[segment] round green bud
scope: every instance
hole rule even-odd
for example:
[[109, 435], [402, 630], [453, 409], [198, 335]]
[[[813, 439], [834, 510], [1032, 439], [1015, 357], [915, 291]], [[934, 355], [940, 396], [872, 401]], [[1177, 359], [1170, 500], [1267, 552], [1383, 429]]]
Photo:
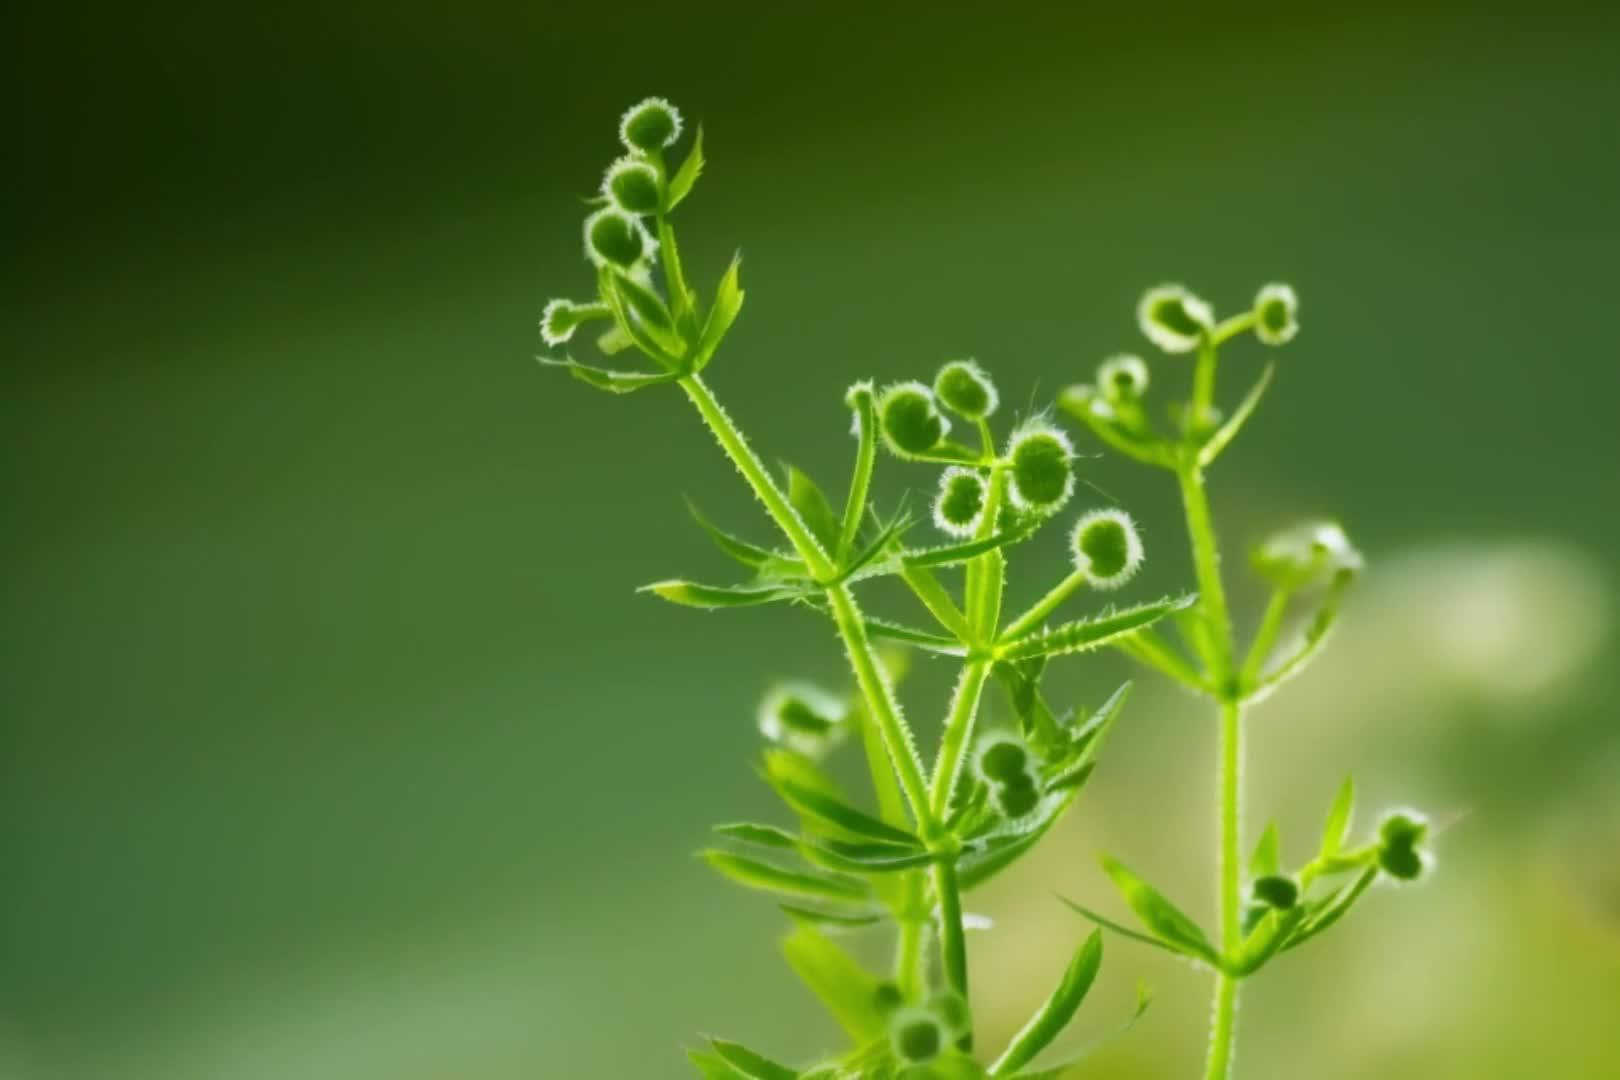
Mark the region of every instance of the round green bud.
[[597, 267], [614, 266], [624, 269], [632, 268], [645, 257], [650, 257], [656, 249], [656, 242], [637, 218], [613, 205], [598, 210], [587, 218], [584, 225], [586, 255]]
[[971, 1013], [967, 1002], [961, 995], [951, 992], [941, 992], [929, 1001], [929, 1008], [939, 1019], [944, 1028], [953, 1034], [959, 1034], [968, 1031], [971, 1025]]
[[619, 159], [610, 166], [603, 179], [602, 191], [616, 206], [630, 214], [645, 215], [657, 213], [663, 204], [659, 172], [645, 159], [628, 155]]
[[1341, 526], [1331, 521], [1312, 521], [1276, 533], [1261, 544], [1252, 555], [1253, 566], [1261, 576], [1279, 588], [1298, 589], [1360, 571], [1363, 566], [1362, 556], [1349, 540]]
[[1269, 907], [1281, 910], [1291, 909], [1298, 903], [1300, 894], [1299, 884], [1291, 877], [1284, 875], [1268, 875], [1256, 879], [1252, 885], [1252, 892], [1256, 901]]
[[939, 489], [933, 504], [933, 518], [936, 526], [950, 535], [965, 538], [972, 536], [978, 528], [986, 494], [986, 485], [982, 476], [972, 469], [954, 466], [946, 469], [941, 477]]
[[930, 1010], [912, 1008], [897, 1012], [890, 1024], [891, 1042], [896, 1056], [908, 1063], [917, 1064], [931, 1061], [939, 1055], [946, 1045], [946, 1031], [939, 1019]]
[[1022, 510], [1037, 510], [1048, 514], [1060, 507], [1071, 495], [1075, 481], [1071, 462], [1074, 456], [1073, 447], [1066, 435], [1050, 425], [1038, 422], [1027, 426], [1014, 435], [1007, 454], [1010, 465], [1011, 483], [1009, 493], [1012, 503]]
[[885, 980], [879, 983], [874, 993], [874, 1005], [879, 1014], [886, 1015], [892, 1013], [904, 1003], [904, 996], [898, 985], [893, 980]]
[[1428, 835], [1430, 826], [1427, 819], [1420, 813], [1410, 810], [1400, 810], [1389, 813], [1379, 825], [1379, 839], [1378, 862], [1381, 869], [1394, 880], [1405, 882], [1416, 881], [1430, 866], [1430, 856], [1421, 846]]
[[819, 757], [846, 733], [849, 711], [847, 702], [811, 684], [795, 681], [772, 688], [761, 702], [757, 717], [759, 731], [770, 741], [810, 757]]
[[1214, 316], [1211, 306], [1180, 285], [1166, 284], [1147, 291], [1139, 302], [1137, 314], [1140, 327], [1149, 340], [1168, 353], [1186, 353], [1195, 349], [1206, 332], [1214, 327]]
[[679, 138], [682, 128], [682, 121], [678, 110], [667, 100], [657, 97], [650, 97], [628, 109], [621, 118], [619, 133], [621, 140], [629, 150], [650, 154], [670, 146]]
[[1379, 837], [1384, 844], [1394, 843], [1412, 846], [1418, 845], [1427, 837], [1430, 826], [1426, 817], [1418, 811], [1410, 810], [1397, 810], [1389, 813], [1381, 822], [1379, 828]]
[[996, 411], [1000, 400], [997, 390], [987, 373], [983, 371], [975, 361], [968, 359], [949, 362], [937, 373], [934, 384], [934, 393], [945, 406], [963, 417], [976, 420], [988, 417]]
[[890, 386], [884, 392], [879, 405], [879, 415], [882, 434], [892, 450], [901, 456], [920, 454], [932, 449], [942, 441], [949, 429], [949, 422], [939, 411], [930, 388], [919, 382], [909, 381]]
[[1002, 784], [996, 789], [995, 798], [998, 806], [1005, 817], [1011, 820], [1022, 818], [1034, 811], [1040, 800], [1040, 793], [1032, 778], [1028, 778], [1026, 773], [1026, 779], [1020, 782]]
[[1414, 846], [1385, 845], [1380, 848], [1378, 855], [1378, 863], [1383, 872], [1397, 881], [1406, 882], [1416, 881], [1422, 876], [1427, 867], [1427, 860], [1424, 852]]
[[1105, 509], [1088, 512], [1079, 519], [1071, 535], [1071, 548], [1076, 569], [1086, 575], [1088, 581], [1097, 588], [1112, 589], [1124, 585], [1137, 571], [1144, 560], [1144, 551], [1136, 525], [1128, 513], [1118, 509]]
[[1298, 300], [1294, 290], [1286, 284], [1275, 283], [1264, 286], [1258, 293], [1254, 303], [1255, 331], [1260, 341], [1269, 345], [1283, 345], [1297, 335], [1299, 327], [1297, 318]]
[[1146, 363], [1137, 355], [1121, 354], [1106, 359], [1099, 367], [1097, 373], [1097, 388], [1103, 398], [1112, 403], [1123, 403], [1139, 401], [1145, 394], [1149, 384], [1149, 373]]
[[981, 779], [990, 784], [1002, 783], [1024, 773], [1029, 759], [1029, 753], [1021, 741], [1009, 734], [1000, 733], [987, 736], [980, 742], [975, 760], [975, 765]]

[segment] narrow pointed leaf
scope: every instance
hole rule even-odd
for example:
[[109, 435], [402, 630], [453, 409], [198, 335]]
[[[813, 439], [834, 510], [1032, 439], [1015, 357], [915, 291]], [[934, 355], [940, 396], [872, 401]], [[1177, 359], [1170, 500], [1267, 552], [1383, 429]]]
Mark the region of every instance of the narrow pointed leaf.
[[740, 255], [734, 257], [719, 285], [714, 303], [705, 322], [702, 334], [691, 360], [691, 366], [694, 371], [701, 371], [708, 364], [739, 313], [743, 303], [744, 293], [740, 286]]
[[1197, 597], [1187, 596], [1137, 606], [1066, 624], [1054, 629], [1037, 631], [1003, 646], [1000, 651], [1001, 658], [1014, 660], [1043, 656], [1056, 656], [1092, 650], [1153, 623], [1194, 603]]
[[868, 633], [873, 637], [909, 644], [926, 650], [947, 655], [959, 656], [965, 653], [966, 647], [957, 640], [871, 616], [866, 616]]
[[801, 595], [800, 589], [773, 585], [763, 586], [714, 586], [675, 579], [643, 585], [637, 592], [650, 592], [670, 602], [695, 608], [708, 609], [754, 606], [793, 599]]
[[894, 542], [912, 524], [908, 516], [901, 515], [887, 525], [864, 547], [852, 557], [840, 575], [844, 580], [859, 580], [884, 571], [884, 564], [875, 564], [876, 560], [888, 550]]
[[613, 280], [624, 308], [639, 317], [644, 328], [653, 335], [666, 350], [677, 351], [681, 348], [679, 340], [674, 334], [674, 318], [665, 301], [646, 285], [623, 273], [615, 273]]
[[1111, 931], [1123, 937], [1167, 951], [1179, 954], [1180, 951], [1158, 938], [1144, 934], [1102, 915], [1063, 896], [1058, 896], [1060, 901], [1095, 925]]
[[737, 1043], [711, 1037], [710, 1042], [716, 1054], [749, 1080], [797, 1080], [798, 1072], [771, 1060], [759, 1053]]
[[1093, 983], [1101, 964], [1103, 948], [1101, 930], [1094, 930], [1082, 944], [1068, 966], [1058, 986], [1027, 1024], [1017, 1034], [990, 1070], [991, 1076], [1005, 1076], [1025, 1066], [1056, 1039], [1071, 1020]]
[[703, 152], [703, 129], [699, 125], [692, 146], [684, 160], [670, 180], [668, 186], [668, 209], [672, 210], [682, 202], [690, 193], [695, 183], [702, 173], [705, 163]]
[[902, 552], [901, 559], [907, 567], [944, 567], [966, 562], [978, 556], [1028, 537], [1031, 531], [1025, 527], [1003, 531], [985, 539], [956, 544]]
[[838, 798], [802, 785], [791, 779], [780, 777], [768, 777], [776, 791], [796, 811], [833, 827], [856, 838], [912, 848], [921, 847], [921, 841], [912, 833], [883, 821], [846, 803]]
[[840, 526], [826, 497], [818, 485], [806, 473], [794, 466], [787, 465], [789, 501], [812, 533], [825, 549], [832, 550], [836, 548]]
[[791, 870], [745, 856], [713, 849], [700, 853], [701, 857], [719, 873], [748, 888], [790, 896], [838, 901], [865, 901], [871, 899], [871, 889], [859, 879], [824, 871]]
[[1248, 865], [1249, 877], [1254, 878], [1275, 875], [1280, 872], [1280, 837], [1276, 823], [1272, 822], [1267, 825], [1255, 847]]
[[1133, 681], [1127, 680], [1120, 685], [1086, 722], [1070, 734], [1072, 753], [1081, 754], [1087, 759], [1095, 759], [1112, 728], [1120, 716], [1134, 686]]
[[1315, 910], [1282, 947], [1284, 951], [1295, 948], [1324, 931], [1341, 919], [1374, 881], [1378, 872], [1377, 867], [1369, 867], [1354, 881], [1342, 887], [1329, 897], [1325, 903]]
[[1145, 984], [1138, 982], [1136, 1001], [1132, 1014], [1117, 1030], [1105, 1037], [1089, 1044], [1080, 1050], [1072, 1053], [1056, 1063], [1031, 1071], [1021, 1072], [1007, 1080], [1055, 1080], [1066, 1075], [1080, 1062], [1108, 1044], [1117, 1040], [1130, 1032], [1152, 1004], [1153, 998], [1151, 989]]
[[688, 499], [689, 513], [720, 550], [743, 565], [757, 569], [769, 563], [786, 561], [787, 557], [740, 539], [717, 527]]
[[1270, 911], [1265, 915], [1225, 966], [1226, 973], [1239, 977], [1245, 977], [1258, 971], [1278, 952], [1307, 915], [1303, 907], [1297, 906], [1286, 911]]
[[1341, 787], [1329, 811], [1323, 832], [1320, 853], [1323, 858], [1334, 856], [1342, 849], [1351, 829], [1355, 798], [1355, 784], [1352, 776], [1347, 776]]
[[1201, 959], [1214, 966], [1219, 967], [1219, 955], [1197, 923], [1182, 912], [1155, 888], [1111, 856], [1102, 856], [1102, 867], [1113, 880], [1127, 904], [1151, 933], [1186, 955]]
[[797, 850], [799, 842], [798, 838], [785, 830], [774, 826], [752, 823], [741, 822], [723, 824], [714, 826], [713, 831], [730, 839], [745, 843], [782, 850]]
[[570, 358], [559, 359], [541, 356], [537, 358], [544, 365], [566, 368], [571, 376], [595, 388], [617, 394], [626, 394], [652, 386], [671, 382], [678, 378], [678, 374], [672, 372], [652, 373], [606, 369], [580, 363]]
[[784, 748], [769, 748], [762, 754], [764, 778], [774, 787], [777, 780], [782, 779], [790, 780], [800, 786], [818, 791], [833, 798], [843, 800], [844, 796], [840, 786], [815, 762], [801, 754]]
[[857, 912], [853, 909], [838, 911], [815, 909], [785, 903], [778, 906], [798, 923], [806, 923], [821, 929], [837, 932], [868, 927], [884, 921], [887, 916], [879, 912]]
[[709, 1051], [687, 1050], [687, 1057], [704, 1080], [749, 1080], [746, 1076], [731, 1066], [716, 1054]]
[[862, 967], [845, 951], [830, 939], [812, 927], [800, 924], [782, 943], [783, 954], [789, 965], [834, 1017], [854, 1042], [862, 1044], [887, 1037], [887, 1024], [878, 1006], [878, 979]]
[[1229, 418], [1208, 438], [1199, 451], [1199, 464], [1208, 467], [1236, 436], [1255, 410], [1271, 381], [1275, 370], [1275, 363], [1268, 363], [1259, 379]]

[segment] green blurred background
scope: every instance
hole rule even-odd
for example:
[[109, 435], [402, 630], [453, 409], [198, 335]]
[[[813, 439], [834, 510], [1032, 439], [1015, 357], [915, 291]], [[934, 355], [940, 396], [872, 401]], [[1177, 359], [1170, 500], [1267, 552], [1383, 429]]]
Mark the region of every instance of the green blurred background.
[[[1620, 223], [1620, 21], [1610, 14], [1394, 15], [1358, 6], [1261, 12], [994, 5], [963, 15], [937, 5], [286, 4], [260, 8], [12, 6], [3, 13], [7, 183], [0, 418], [0, 1077], [50, 1079], [677, 1077], [679, 1045], [712, 1030], [804, 1059], [836, 1037], [774, 953], [782, 918], [691, 860], [709, 823], [775, 812], [751, 771], [753, 705], [772, 677], [840, 678], [835, 642], [810, 616], [775, 608], [709, 617], [635, 597], [631, 586], [663, 576], [725, 574], [681, 506], [690, 494], [726, 524], [766, 535], [734, 477], [677, 394], [612, 399], [534, 365], [536, 317], [546, 297], [587, 292], [577, 227], [626, 103], [663, 92], [707, 126], [711, 168], [683, 215], [690, 266], [711, 282], [735, 246], [747, 252], [748, 306], [711, 380], [758, 444], [841, 487], [849, 447], [840, 392], [855, 377], [925, 377], [943, 358], [978, 355], [1016, 406], [1045, 402], [1111, 351], [1140, 347], [1130, 313], [1143, 286], [1182, 279], [1229, 311], [1276, 277], [1300, 288], [1304, 327], [1263, 410], [1213, 481], [1219, 519], [1234, 546], [1302, 513], [1340, 514], [1373, 565], [1328, 660], [1253, 717], [1249, 825], [1279, 815], [1289, 855], [1302, 858], [1340, 775], [1355, 769], [1371, 807], [1407, 801], [1466, 819], [1443, 837], [1439, 878], [1419, 889], [1375, 892], [1343, 931], [1275, 966], [1245, 999], [1242, 1077], [1612, 1077], [1620, 1068], [1620, 771], [1614, 638], [1620, 373], [1613, 332]], [[1083, 929], [1051, 892], [1112, 904], [1092, 853], [1119, 850], [1204, 915], [1211, 876], [1211, 723], [1148, 678], [1089, 791], [1044, 852], [970, 903], [998, 921], [971, 942], [991, 1042], [1043, 996]], [[1137, 976], [1158, 988], [1156, 1008], [1086, 1075], [1191, 1076], [1206, 1010], [1205, 976], [1118, 942], [1074, 1038], [1102, 1037], [1121, 1020]], [[1174, 499], [1163, 476], [1088, 458], [1084, 473], [1144, 521], [1151, 560], [1139, 596], [1189, 581]], [[1097, 701], [1127, 670], [1108, 656], [1056, 676], [1064, 700]], [[1011, 587], [1032, 595], [1061, 571], [1056, 537], [1024, 554]], [[918, 718], [942, 695], [948, 674], [930, 667], [916, 683]], [[1258, 346], [1234, 348], [1228, 394], [1258, 371]], [[884, 463], [885, 496], [930, 476]]]

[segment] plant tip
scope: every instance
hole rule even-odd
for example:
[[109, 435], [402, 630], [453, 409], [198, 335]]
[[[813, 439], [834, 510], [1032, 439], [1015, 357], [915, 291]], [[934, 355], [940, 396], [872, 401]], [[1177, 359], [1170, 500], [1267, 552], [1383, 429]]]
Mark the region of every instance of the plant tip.
[[1149, 289], [1143, 296], [1138, 307], [1138, 322], [1146, 337], [1165, 352], [1174, 354], [1190, 352], [1198, 346], [1204, 334], [1214, 327], [1214, 315], [1211, 306], [1180, 285], [1168, 284]]
[[1078, 520], [1071, 535], [1071, 551], [1076, 569], [1086, 575], [1088, 581], [1097, 588], [1112, 589], [1125, 584], [1137, 571], [1143, 562], [1145, 553], [1136, 524], [1128, 513], [1121, 509], [1112, 508], [1089, 511]]
[[666, 148], [678, 140], [682, 129], [682, 119], [678, 110], [666, 99], [659, 97], [649, 97], [626, 110], [621, 119], [619, 130], [620, 139], [629, 150], [650, 154]]
[[995, 412], [999, 403], [998, 391], [987, 373], [972, 358], [949, 362], [940, 369], [934, 381], [934, 393], [949, 409], [966, 418], [976, 420], [987, 418]]
[[1260, 341], [1268, 345], [1284, 345], [1295, 337], [1299, 329], [1297, 317], [1298, 309], [1298, 299], [1292, 287], [1281, 283], [1272, 283], [1262, 287], [1256, 297], [1253, 309], [1256, 335]]

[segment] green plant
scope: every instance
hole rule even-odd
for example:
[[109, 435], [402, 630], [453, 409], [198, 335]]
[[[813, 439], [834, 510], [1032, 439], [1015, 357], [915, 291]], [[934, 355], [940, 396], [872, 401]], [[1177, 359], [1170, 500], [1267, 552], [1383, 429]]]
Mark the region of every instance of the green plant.
[[[1346, 779], [1330, 809], [1316, 855], [1290, 872], [1282, 869], [1278, 826], [1268, 823], [1244, 867], [1241, 827], [1244, 711], [1314, 659], [1337, 619], [1343, 594], [1362, 568], [1362, 558], [1335, 522], [1308, 522], [1273, 536], [1252, 551], [1252, 567], [1273, 591], [1246, 650], [1238, 650], [1227, 604], [1218, 542], [1203, 475], [1250, 419], [1271, 382], [1275, 367], [1270, 364], [1228, 418], [1214, 405], [1220, 346], [1251, 330], [1264, 345], [1283, 346], [1296, 335], [1298, 302], [1291, 287], [1274, 283], [1261, 289], [1250, 309], [1216, 322], [1212, 307], [1177, 285], [1148, 290], [1137, 310], [1142, 331], [1167, 354], [1195, 353], [1190, 401], [1171, 404], [1172, 432], [1158, 431], [1145, 408], [1149, 368], [1138, 356], [1114, 357], [1100, 365], [1095, 383], [1070, 387], [1060, 395], [1060, 405], [1115, 451], [1176, 476], [1182, 500], [1198, 589], [1198, 603], [1178, 614], [1177, 627], [1191, 657], [1149, 627], [1118, 644], [1125, 652], [1213, 702], [1218, 715], [1219, 944], [1157, 890], [1114, 859], [1104, 858], [1104, 867], [1149, 933], [1145, 935], [1116, 925], [1077, 904], [1077, 909], [1101, 925], [1193, 959], [1215, 971], [1216, 984], [1205, 1076], [1211, 1080], [1231, 1076], [1239, 987], [1277, 956], [1306, 942], [1338, 921], [1380, 875], [1397, 882], [1416, 880], [1429, 864], [1426, 821], [1413, 811], [1396, 811], [1385, 818], [1374, 842], [1347, 849], [1354, 798], [1353, 780]], [[1280, 644], [1284, 623], [1301, 599], [1313, 608], [1297, 641]]]
[[[1144, 556], [1134, 522], [1117, 508], [1084, 513], [1069, 534], [1074, 568], [1027, 611], [1006, 618], [1002, 601], [1008, 554], [1060, 515], [1076, 488], [1071, 442], [1045, 415], [1026, 417], [1000, 442], [992, 426], [1000, 399], [990, 375], [969, 360], [947, 363], [930, 383], [855, 384], [844, 397], [857, 436], [854, 466], [841, 511], [805, 472], [789, 465], [780, 479], [769, 471], [702, 378], [743, 305], [735, 258], [708, 300], [688, 284], [671, 218], [704, 169], [701, 131], [678, 167], [665, 160], [682, 133], [681, 117], [667, 102], [651, 98], [626, 112], [619, 133], [629, 155], [610, 165], [585, 227], [586, 256], [597, 269], [596, 296], [587, 302], [551, 301], [542, 316], [541, 337], [552, 350], [565, 346], [589, 323], [602, 324], [596, 344], [605, 355], [634, 350], [651, 365], [621, 370], [583, 364], [570, 355], [541, 358], [599, 389], [624, 394], [667, 384], [682, 390], [776, 528], [785, 547], [764, 546], [726, 533], [693, 509], [698, 525], [749, 574], [740, 585], [663, 580], [644, 589], [677, 604], [709, 609], [786, 603], [833, 622], [852, 673], [847, 694], [798, 683], [775, 688], [761, 707], [762, 774], [792, 814], [795, 828], [747, 822], [722, 825], [704, 860], [731, 880], [776, 896], [795, 926], [782, 945], [788, 962], [849, 1034], [850, 1050], [798, 1071], [725, 1039], [689, 1056], [703, 1075], [722, 1079], [1056, 1077], [1071, 1063], [1033, 1064], [1064, 1030], [1093, 982], [1103, 955], [1100, 929], [1081, 942], [1063, 979], [1034, 1017], [987, 1066], [976, 1057], [962, 896], [1031, 850], [1083, 788], [1129, 692], [1128, 683], [1093, 710], [1055, 711], [1042, 688], [1047, 665], [1057, 657], [1117, 646], [1218, 698], [1231, 728], [1227, 765], [1234, 765], [1240, 705], [1303, 663], [1243, 680], [1232, 666], [1213, 542], [1198, 471], [1246, 418], [1258, 394], [1224, 426], [1211, 428], [1216, 341], [1251, 326], [1275, 339], [1291, 332], [1265, 313], [1207, 327], [1188, 296], [1169, 325], [1201, 347], [1195, 417], [1177, 441], [1158, 440], [1146, 426], [1093, 417], [1098, 400], [1124, 415], [1136, 407], [1148, 379], [1141, 361], [1110, 361], [1103, 395], [1070, 394], [1067, 405], [1084, 397], [1087, 422], [1139, 456], [1175, 466], [1197, 497], [1194, 531], [1203, 597], [1166, 598], [1051, 624], [1059, 609], [1084, 590], [1108, 591], [1128, 583]], [[1120, 931], [1190, 955], [1222, 972], [1222, 989], [1340, 916], [1371, 878], [1324, 901], [1300, 899], [1315, 878], [1379, 864], [1400, 869], [1420, 864], [1421, 820], [1388, 826], [1380, 846], [1345, 852], [1339, 839], [1291, 879], [1262, 851], [1253, 931], [1217, 952], [1193, 923], [1113, 860], [1106, 864], [1150, 932]], [[960, 670], [930, 767], [896, 696], [912, 650], [954, 658]], [[880, 443], [899, 460], [940, 469], [930, 517], [951, 542], [914, 546], [915, 517], [901, 508], [884, 515], [872, 504], [871, 482]], [[899, 580], [931, 624], [867, 614], [856, 591], [878, 577]], [[832, 779], [821, 760], [846, 741], [864, 752], [872, 792], [864, 808]], [[892, 966], [875, 972], [835, 940], [842, 933], [874, 926], [893, 933]], [[1286, 601], [1322, 561], [1307, 538], [1304, 558], [1274, 545], [1265, 565], [1291, 568], [1300, 576], [1268, 619], [1267, 644], [1277, 635]], [[1170, 616], [1191, 633], [1203, 670], [1176, 654], [1153, 627]], [[1004, 691], [1009, 723], [979, 723], [985, 688], [994, 681]], [[1230, 772], [1229, 829], [1235, 844], [1236, 775]], [[1348, 789], [1336, 811], [1341, 835], [1349, 816]], [[955, 423], [970, 433], [965, 442], [950, 438]]]

